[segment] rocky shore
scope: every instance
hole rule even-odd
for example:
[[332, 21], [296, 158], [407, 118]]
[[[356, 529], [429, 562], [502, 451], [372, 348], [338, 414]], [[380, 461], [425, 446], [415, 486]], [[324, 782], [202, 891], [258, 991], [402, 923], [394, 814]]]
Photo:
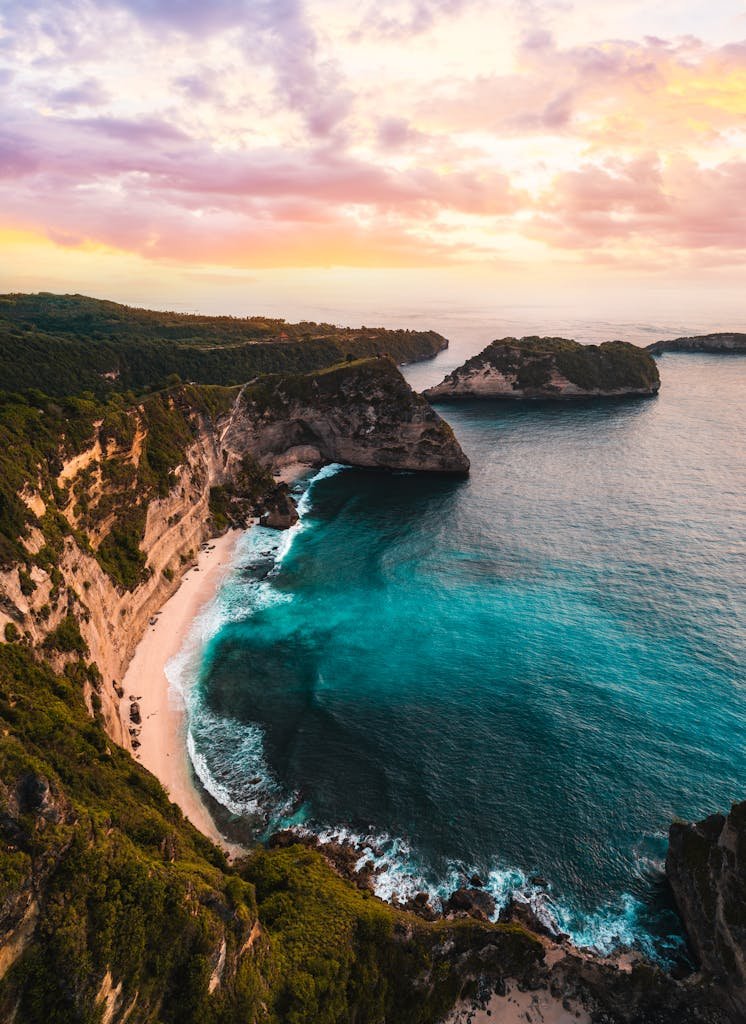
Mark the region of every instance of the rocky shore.
[[[454, 922], [470, 920], [481, 925], [486, 938], [492, 929], [514, 925], [534, 937], [541, 956], [522, 973], [510, 978], [484, 971], [474, 996], [455, 1010], [448, 1024], [473, 1024], [490, 1018], [501, 1023], [585, 1020], [594, 1024], [742, 1024], [746, 1014], [746, 802], [734, 806], [729, 815], [715, 815], [700, 823], [672, 823], [666, 872], [690, 940], [696, 970], [669, 973], [628, 949], [607, 957], [574, 946], [568, 936], [547, 926], [526, 901], [513, 898], [497, 915], [495, 902], [479, 876], [464, 877], [442, 906], [434, 907], [425, 891], [402, 904], [400, 908], [429, 922]], [[376, 874], [386, 867], [361, 858], [360, 850], [348, 841], [322, 841], [308, 831], [284, 830], [270, 837], [269, 849], [288, 849], [300, 845], [318, 852], [337, 873], [362, 891], [374, 894]]]

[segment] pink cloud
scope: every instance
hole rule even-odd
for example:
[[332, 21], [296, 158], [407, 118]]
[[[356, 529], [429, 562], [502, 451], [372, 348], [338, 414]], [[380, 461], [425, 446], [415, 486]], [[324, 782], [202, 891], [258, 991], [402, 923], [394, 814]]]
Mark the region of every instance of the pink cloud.
[[537, 206], [529, 231], [530, 235], [556, 247], [588, 250], [600, 247], [614, 247], [632, 242], [659, 248], [660, 252], [717, 249], [727, 252], [746, 250], [746, 215], [740, 198], [746, 189], [746, 161], [730, 161], [708, 169], [682, 157], [665, 165], [652, 156], [632, 161], [616, 161], [603, 167], [586, 165], [576, 171], [559, 175]]

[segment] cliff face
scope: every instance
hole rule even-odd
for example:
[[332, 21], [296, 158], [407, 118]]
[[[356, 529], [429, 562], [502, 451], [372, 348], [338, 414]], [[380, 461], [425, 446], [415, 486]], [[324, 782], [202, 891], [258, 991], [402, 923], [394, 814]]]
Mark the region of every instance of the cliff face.
[[[450, 428], [407, 384], [389, 359], [372, 359], [346, 364], [325, 373], [277, 378], [225, 394], [208, 409], [186, 390], [151, 407], [133, 408], [115, 440], [108, 435], [105, 421], [95, 421], [89, 443], [61, 460], [50, 481], [26, 480], [21, 491], [30, 521], [20, 546], [27, 560], [0, 569], [0, 635], [7, 630], [44, 649], [47, 660], [58, 670], [83, 653], [96, 668], [84, 682], [88, 709], [100, 711], [110, 737], [128, 748], [131, 738], [122, 729], [119, 712], [119, 683], [149, 620], [179, 584], [202, 542], [231, 521], [239, 525], [259, 513], [270, 526], [287, 527], [297, 516], [284, 486], [276, 484], [271, 473], [294, 461], [313, 467], [336, 461], [358, 466], [465, 474], [469, 465]], [[160, 467], [160, 477], [153, 483], [153, 465]]]
[[674, 823], [670, 829], [666, 871], [695, 956], [704, 976], [722, 990], [735, 1010], [746, 1020], [746, 801], [733, 806], [728, 815], [716, 814], [698, 823]]
[[583, 345], [563, 338], [509, 338], [495, 341], [450, 374], [438, 385], [425, 391], [425, 397], [433, 401], [452, 398], [473, 397], [523, 399], [564, 399], [588, 397], [613, 397], [656, 394], [661, 383], [654, 360], [646, 351], [624, 342], [609, 342], [599, 345]]
[[384, 358], [356, 361], [300, 378], [276, 377], [245, 388], [221, 443], [229, 455], [227, 466], [232, 466], [243, 451], [251, 450], [260, 461], [274, 463], [294, 457], [313, 465], [335, 462], [370, 468], [423, 471], [466, 476], [470, 465], [451, 429], [423, 398], [413, 393], [392, 362]]

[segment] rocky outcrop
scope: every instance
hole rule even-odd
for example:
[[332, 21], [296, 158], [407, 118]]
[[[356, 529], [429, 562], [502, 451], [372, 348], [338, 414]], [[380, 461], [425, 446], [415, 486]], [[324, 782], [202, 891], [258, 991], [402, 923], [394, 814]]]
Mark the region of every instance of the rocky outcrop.
[[449, 898], [445, 908], [446, 913], [457, 915], [464, 914], [478, 920], [489, 921], [493, 918], [496, 908], [496, 903], [492, 896], [483, 889], [462, 887], [454, 891]]
[[659, 341], [647, 346], [647, 351], [654, 355], [659, 355], [665, 352], [692, 352], [730, 354], [741, 354], [746, 353], [746, 334], [740, 333], [716, 333], [705, 335], [679, 338]]
[[704, 976], [722, 990], [734, 1010], [746, 1020], [746, 801], [733, 806], [728, 815], [715, 814], [698, 823], [675, 822], [670, 829], [666, 871], [697, 962]]
[[470, 465], [451, 429], [422, 397], [412, 392], [392, 361], [386, 358], [373, 358], [349, 363], [302, 377], [273, 377], [245, 387], [237, 403], [235, 413], [220, 442], [227, 453], [227, 469], [236, 464], [244, 452], [251, 451], [259, 461], [269, 465], [296, 452], [300, 461], [317, 466], [334, 462], [375, 469], [419, 471], [466, 476]]
[[440, 384], [423, 392], [430, 401], [472, 397], [520, 399], [564, 399], [600, 397], [650, 396], [657, 393], [661, 384], [654, 359], [644, 350], [620, 340], [599, 345], [583, 345], [567, 339], [530, 337], [521, 339], [509, 338], [494, 341], [481, 352], [448, 375]]

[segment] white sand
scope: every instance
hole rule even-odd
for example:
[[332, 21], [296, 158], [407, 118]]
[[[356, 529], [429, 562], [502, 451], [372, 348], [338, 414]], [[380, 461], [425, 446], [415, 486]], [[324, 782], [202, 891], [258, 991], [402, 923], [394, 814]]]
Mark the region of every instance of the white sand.
[[233, 552], [240, 533], [234, 530], [210, 542], [211, 551], [200, 551], [197, 562], [200, 571], [189, 570], [177, 591], [162, 608], [155, 625], [148, 627], [136, 650], [123, 681], [124, 696], [120, 703], [120, 713], [126, 731], [132, 724], [129, 719], [131, 696], [138, 700], [143, 725], [138, 738], [141, 744], [134, 756], [159, 779], [169, 795], [193, 825], [231, 854], [241, 853], [241, 848], [230, 843], [221, 835], [195, 787], [186, 746], [185, 713], [177, 694], [170, 693], [164, 666], [179, 652], [198, 613], [214, 596], [221, 580], [230, 566]]

